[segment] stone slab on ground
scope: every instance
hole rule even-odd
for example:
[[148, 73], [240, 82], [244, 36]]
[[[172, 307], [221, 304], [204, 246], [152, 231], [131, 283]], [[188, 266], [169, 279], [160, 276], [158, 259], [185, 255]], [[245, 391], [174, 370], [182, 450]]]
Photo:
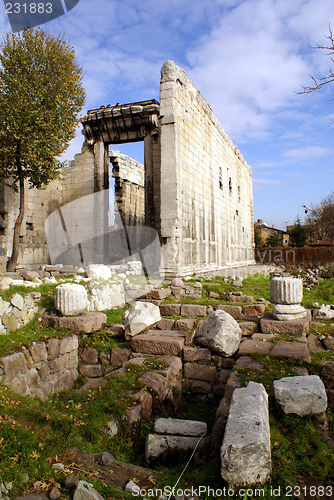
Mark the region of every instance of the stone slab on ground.
[[136, 336], [131, 339], [131, 346], [134, 351], [138, 353], [160, 355], [165, 355], [180, 356], [185, 342], [184, 337], [178, 336], [173, 336], [165, 335], [162, 332], [154, 335], [149, 333]]
[[241, 356], [237, 361], [235, 365], [236, 368], [248, 368], [254, 370], [262, 371], [264, 366], [260, 363], [255, 361], [250, 357], [246, 356]]
[[299, 359], [302, 361], [311, 362], [311, 357], [307, 348], [307, 344], [298, 342], [291, 342], [279, 341], [273, 348], [270, 353], [270, 355], [274, 355], [281, 356], [289, 358]]
[[267, 342], [259, 340], [246, 340], [240, 344], [239, 349], [237, 352], [237, 355], [241, 356], [252, 353], [268, 354], [270, 350], [273, 345], [271, 342]]
[[160, 434], [168, 434], [188, 436], [198, 436], [206, 435], [207, 431], [207, 423], [200, 421], [187, 420], [168, 418], [159, 418], [155, 421], [154, 428], [154, 432]]
[[99, 479], [108, 485], [120, 490], [124, 490], [125, 486], [128, 482], [130, 478], [136, 478], [138, 486], [142, 488], [150, 484], [149, 479], [156, 481], [162, 477], [162, 473], [146, 468], [139, 467], [134, 465], [115, 460], [110, 466], [99, 465], [96, 460], [98, 455], [82, 451], [77, 448], [68, 448], [62, 456], [61, 461], [66, 466], [75, 463], [77, 467], [85, 471], [87, 475], [94, 473], [98, 474]]
[[313, 375], [307, 376], [285, 377], [279, 380], [273, 381], [276, 403], [283, 411], [286, 414], [296, 414], [301, 417], [308, 415], [325, 413], [327, 406], [327, 398], [324, 384], [318, 375]]
[[98, 331], [106, 323], [107, 319], [106, 313], [98, 312], [90, 312], [81, 316], [71, 317], [45, 316], [42, 318], [42, 322], [49, 326], [58, 326], [65, 329], [70, 329], [76, 333], [90, 333], [94, 331]]
[[270, 478], [271, 470], [271, 454], [268, 397], [263, 385], [250, 381], [246, 388], [236, 389], [233, 394], [223, 442], [221, 448], [221, 475], [230, 487], [247, 486], [258, 483], [265, 483]]
[[[174, 448], [184, 450], [194, 449], [198, 442], [200, 438], [198, 437], [178, 436], [170, 435], [154, 434], [150, 434], [146, 437], [145, 448], [145, 458], [148, 462], [152, 458], [156, 458], [166, 451], [168, 449], [172, 449]], [[199, 443], [197, 450], [204, 446], [205, 440], [203, 437]]]
[[306, 310], [306, 317], [298, 320], [284, 321], [275, 320], [271, 312], [266, 312], [263, 318], [260, 319], [259, 328], [262, 333], [280, 333], [293, 334], [306, 335], [309, 330], [311, 323], [311, 314], [310, 310]]

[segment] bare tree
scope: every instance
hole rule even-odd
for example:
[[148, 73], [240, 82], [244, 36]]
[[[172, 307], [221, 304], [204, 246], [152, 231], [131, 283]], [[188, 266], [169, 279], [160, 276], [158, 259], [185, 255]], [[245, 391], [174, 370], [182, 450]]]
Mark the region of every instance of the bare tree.
[[[332, 68], [330, 68], [329, 72], [322, 77], [318, 77], [310, 76], [314, 84], [313, 86], [302, 87], [303, 91], [296, 93], [299, 94], [303, 94], [310, 93], [314, 91], [318, 90], [328, 83], [334, 82], [334, 72]], [[325, 37], [328, 41], [327, 45], [318, 45], [312, 48], [323, 49], [328, 51], [326, 55], [329, 55], [332, 63], [334, 64], [334, 35], [329, 24], [329, 36]]]

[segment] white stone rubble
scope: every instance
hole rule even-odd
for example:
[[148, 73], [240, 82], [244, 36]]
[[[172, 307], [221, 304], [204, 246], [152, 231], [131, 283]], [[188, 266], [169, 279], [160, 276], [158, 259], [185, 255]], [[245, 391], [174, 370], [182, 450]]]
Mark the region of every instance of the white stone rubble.
[[125, 337], [127, 341], [132, 337], [138, 334], [157, 323], [157, 322], [161, 320], [160, 311], [159, 307], [149, 302], [142, 302], [136, 301], [131, 307], [131, 308], [124, 312], [122, 317], [122, 321], [125, 328]]
[[274, 388], [276, 403], [283, 411], [286, 414], [295, 414], [301, 417], [314, 414], [320, 414], [326, 411], [327, 405], [327, 397], [325, 388], [323, 383], [319, 376], [313, 375], [307, 376], [285, 377], [279, 380], [274, 381]]
[[231, 315], [220, 309], [209, 314], [209, 316], [205, 319], [201, 329], [196, 334], [195, 339], [199, 344], [209, 348], [225, 357], [231, 357], [238, 350], [241, 339], [241, 330], [238, 324]]

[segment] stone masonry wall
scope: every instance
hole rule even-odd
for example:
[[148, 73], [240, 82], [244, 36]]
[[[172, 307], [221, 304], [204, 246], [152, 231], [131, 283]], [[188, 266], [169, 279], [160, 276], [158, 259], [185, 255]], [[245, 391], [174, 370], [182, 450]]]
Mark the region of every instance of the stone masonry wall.
[[161, 134], [161, 236], [167, 240], [163, 252], [166, 273], [174, 270], [174, 275], [182, 275], [198, 271], [209, 271], [233, 264], [254, 263], [252, 181], [251, 170], [236, 147], [219, 124], [210, 107], [200, 93], [188, 79], [186, 73], [171, 61], [167, 61], [162, 68], [160, 94]]
[[[94, 233], [93, 228], [88, 226], [86, 221], [92, 221], [91, 213], [94, 207], [87, 203], [73, 203], [69, 206], [68, 204], [93, 193], [95, 188], [94, 167], [94, 153], [85, 143], [81, 150], [63, 171], [63, 180], [50, 183], [44, 190], [29, 189], [26, 184], [26, 201], [25, 216], [21, 230], [19, 264], [33, 264], [50, 263], [45, 226], [45, 221], [49, 215], [60, 208], [64, 207], [61, 211], [72, 244], [76, 244], [79, 237], [84, 239], [87, 232], [87, 239]], [[133, 159], [116, 152], [113, 156], [114, 163], [119, 167], [116, 173], [116, 187], [120, 189], [116, 199], [122, 200], [122, 210], [128, 214], [128, 224], [142, 224], [144, 215], [144, 167]], [[1, 184], [0, 189], [0, 248], [4, 248], [7, 256], [11, 256], [14, 223], [18, 214], [19, 206], [18, 194], [9, 188]], [[64, 264], [80, 264], [78, 250], [74, 249], [75, 256], [69, 253], [66, 257]], [[59, 237], [58, 233], [54, 232], [55, 245], [63, 245], [64, 252], [68, 247], [68, 239]], [[57, 252], [61, 252], [61, 248], [57, 248]], [[64, 205], [68, 205], [67, 210]]]
[[71, 389], [79, 375], [78, 370], [78, 355], [79, 339], [75, 334], [61, 339], [53, 338], [45, 342], [32, 343], [27, 349], [23, 347], [21, 352], [16, 352], [7, 356], [0, 358], [0, 380], [10, 387], [10, 389], [24, 395], [28, 395], [37, 396], [45, 400], [52, 393], [56, 393], [63, 390]]
[[145, 216], [145, 207], [144, 170], [144, 166], [138, 162], [119, 152], [110, 151], [109, 155], [113, 168], [113, 176], [115, 180], [115, 201], [123, 222], [128, 225], [143, 225]]

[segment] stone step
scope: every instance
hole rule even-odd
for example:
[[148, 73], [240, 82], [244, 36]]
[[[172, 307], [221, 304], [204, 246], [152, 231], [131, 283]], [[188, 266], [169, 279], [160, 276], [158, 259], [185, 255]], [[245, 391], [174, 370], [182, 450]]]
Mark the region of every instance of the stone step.
[[138, 353], [148, 354], [163, 355], [180, 356], [185, 343], [184, 333], [175, 331], [172, 332], [168, 331], [158, 331], [150, 331], [146, 334], [142, 334], [131, 338], [131, 346], [134, 351]]

